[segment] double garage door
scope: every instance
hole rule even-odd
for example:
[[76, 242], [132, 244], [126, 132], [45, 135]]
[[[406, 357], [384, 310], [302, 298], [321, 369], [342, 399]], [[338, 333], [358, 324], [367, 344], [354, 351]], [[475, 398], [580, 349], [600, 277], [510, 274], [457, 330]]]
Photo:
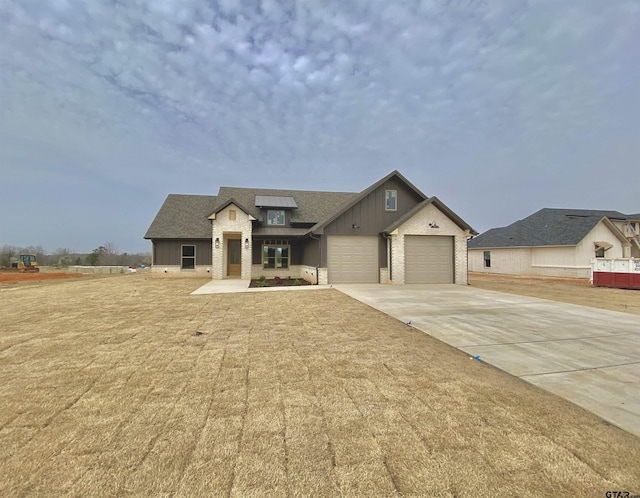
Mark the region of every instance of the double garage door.
[[[377, 283], [379, 279], [378, 236], [329, 236], [327, 242], [329, 279], [329, 283]], [[454, 283], [454, 239], [450, 236], [428, 236], [412, 235], [404, 237], [405, 244], [405, 283], [409, 284], [424, 283], [430, 284], [445, 283]]]
[[405, 283], [409, 284], [414, 283], [438, 284], [443, 283], [454, 283], [454, 242], [452, 236], [422, 236], [412, 235], [404, 237], [405, 245]]
[[378, 236], [360, 236], [334, 235], [327, 238], [328, 279], [330, 283], [377, 283], [379, 279], [378, 258]]

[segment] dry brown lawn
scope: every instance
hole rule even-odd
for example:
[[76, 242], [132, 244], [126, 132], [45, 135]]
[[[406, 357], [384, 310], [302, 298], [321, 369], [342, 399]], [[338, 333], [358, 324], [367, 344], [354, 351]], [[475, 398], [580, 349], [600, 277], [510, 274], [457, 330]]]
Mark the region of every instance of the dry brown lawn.
[[640, 440], [579, 408], [469, 357], [334, 290], [189, 296], [204, 281], [152, 279], [140, 274], [0, 288], [0, 496], [487, 496], [604, 496], [608, 489], [640, 494]]
[[469, 273], [469, 285], [479, 288], [546, 299], [598, 308], [631, 313], [640, 315], [640, 290], [594, 287], [585, 279], [531, 277], [491, 274]]

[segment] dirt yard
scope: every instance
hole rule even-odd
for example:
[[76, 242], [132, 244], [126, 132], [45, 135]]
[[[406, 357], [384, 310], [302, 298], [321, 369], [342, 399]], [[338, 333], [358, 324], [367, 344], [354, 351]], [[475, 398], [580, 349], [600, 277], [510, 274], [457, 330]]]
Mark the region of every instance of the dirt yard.
[[0, 286], [3, 284], [16, 284], [48, 281], [55, 280], [63, 280], [83, 277], [83, 274], [79, 273], [47, 273], [43, 272], [33, 273], [25, 273], [4, 271], [0, 271]]
[[626, 312], [640, 315], [640, 290], [593, 287], [588, 280], [582, 279], [527, 277], [522, 277], [502, 275], [494, 275], [478, 273], [469, 273], [469, 282], [471, 286], [484, 289], [535, 297], [597, 308]]
[[0, 496], [397, 496], [517, 497], [603, 496], [614, 489], [640, 495], [640, 439], [609, 425], [592, 414], [480, 362], [334, 290], [190, 296], [205, 280], [154, 279], [135, 273], [99, 279], [79, 279], [34, 286], [0, 287]]

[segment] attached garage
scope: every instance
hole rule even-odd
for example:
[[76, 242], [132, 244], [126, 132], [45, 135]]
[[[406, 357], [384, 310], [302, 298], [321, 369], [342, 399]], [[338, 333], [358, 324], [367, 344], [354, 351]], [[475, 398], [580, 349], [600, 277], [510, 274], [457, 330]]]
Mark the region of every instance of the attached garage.
[[454, 283], [454, 236], [406, 235], [404, 239], [405, 263], [405, 284], [431, 284]]
[[377, 283], [379, 279], [378, 254], [378, 236], [362, 236], [332, 235], [327, 238], [328, 279], [330, 283]]

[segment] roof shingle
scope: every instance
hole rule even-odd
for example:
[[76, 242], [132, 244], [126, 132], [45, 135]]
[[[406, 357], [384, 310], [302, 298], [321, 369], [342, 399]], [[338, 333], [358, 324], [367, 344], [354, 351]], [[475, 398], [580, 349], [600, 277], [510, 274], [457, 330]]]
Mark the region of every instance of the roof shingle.
[[468, 244], [468, 248], [513, 247], [554, 246], [577, 245], [587, 234], [602, 218], [606, 217], [612, 220], [627, 220], [629, 216], [616, 211], [565, 209], [544, 208], [535, 213], [506, 227], [492, 229], [470, 240]]
[[356, 193], [344, 192], [330, 192], [314, 191], [267, 189], [232, 187], [220, 187], [217, 201], [221, 204], [231, 197], [241, 204], [257, 219], [261, 220], [261, 213], [260, 208], [255, 206], [255, 200], [256, 196], [292, 197], [297, 205], [296, 209], [291, 209], [291, 222], [317, 222], [333, 213], [346, 201], [356, 196]]
[[[232, 201], [256, 219], [261, 220], [261, 209], [255, 206], [255, 196], [272, 196], [293, 198], [298, 207], [291, 210], [291, 222], [313, 224], [331, 215], [345, 203], [358, 195], [358, 193], [244, 188], [236, 187], [220, 187], [218, 196], [169, 194], [160, 209], [145, 235], [144, 239], [199, 238], [211, 238], [211, 223], [208, 217]], [[306, 232], [306, 229], [290, 229], [297, 234]]]
[[195, 239], [204, 238], [211, 238], [211, 223], [208, 217], [213, 211], [218, 199], [217, 196], [169, 194], [160, 209], [145, 235], [145, 239], [191, 238]]

